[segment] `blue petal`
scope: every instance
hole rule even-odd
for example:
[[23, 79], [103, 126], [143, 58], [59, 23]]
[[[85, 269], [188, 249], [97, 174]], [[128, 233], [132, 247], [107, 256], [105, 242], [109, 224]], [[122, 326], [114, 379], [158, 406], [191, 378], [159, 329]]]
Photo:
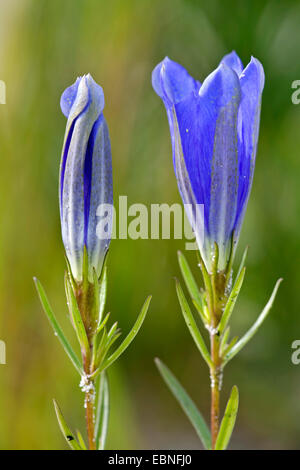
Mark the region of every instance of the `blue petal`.
[[68, 117], [71, 109], [76, 98], [79, 84], [81, 80], [81, 76], [76, 79], [76, 82], [66, 89], [63, 93], [61, 97], [60, 102], [61, 109], [63, 113], [66, 117]]
[[92, 184], [93, 172], [97, 172], [98, 162], [94, 160], [96, 138], [100, 127], [104, 102], [103, 89], [93, 81], [92, 76], [88, 75], [81, 79], [77, 88], [77, 93], [69, 112], [61, 165], [60, 188], [60, 205], [62, 232], [63, 240], [74, 277], [80, 281], [82, 273], [83, 248], [88, 236], [88, 230], [92, 200]]
[[163, 61], [156, 66], [152, 73], [152, 84], [154, 89], [159, 96], [170, 104], [175, 104], [186, 98], [192, 92], [199, 89], [200, 83], [193, 79], [182, 66], [166, 57]]
[[87, 247], [90, 265], [94, 267], [97, 273], [101, 273], [101, 268], [105, 254], [108, 248], [111, 237], [112, 227], [112, 212], [111, 210], [106, 218], [105, 233], [101, 233], [97, 232], [97, 226], [99, 222], [99, 205], [110, 205], [112, 208], [113, 202], [112, 173], [112, 163], [110, 142], [108, 128], [105, 119], [101, 116], [94, 127], [93, 132], [93, 145], [92, 162], [91, 185], [89, 204], [89, 211], [85, 242]]
[[244, 67], [243, 66], [242, 62], [239, 57], [235, 51], [232, 51], [232, 52], [224, 56], [222, 60], [221, 61], [221, 65], [222, 63], [224, 64], [231, 68], [236, 72], [238, 76], [242, 73]]
[[239, 179], [238, 202], [237, 214], [235, 224], [237, 233], [239, 231], [250, 192], [252, 183], [254, 170], [259, 129], [261, 102], [261, 97], [264, 85], [264, 72], [261, 64], [256, 58], [252, 58], [240, 77], [242, 96], [238, 118]]
[[[90, 101], [90, 95], [85, 75], [84, 77], [79, 77], [74, 84], [63, 92], [61, 99], [61, 108], [63, 113], [68, 117], [63, 148], [63, 153], [60, 168], [60, 203], [62, 203], [62, 194], [64, 183], [65, 169], [68, 152], [74, 129], [77, 118], [87, 109]], [[76, 90], [76, 95], [73, 94]]]
[[[184, 160], [193, 193], [198, 204], [204, 204], [205, 227], [209, 238], [219, 244], [220, 258], [225, 262], [227, 246], [230, 239], [236, 212], [238, 181], [238, 164], [236, 127], [238, 109], [240, 101], [240, 86], [237, 74], [230, 68], [222, 64], [203, 83], [198, 95], [192, 95], [175, 106]], [[209, 259], [209, 253], [205, 256]]]

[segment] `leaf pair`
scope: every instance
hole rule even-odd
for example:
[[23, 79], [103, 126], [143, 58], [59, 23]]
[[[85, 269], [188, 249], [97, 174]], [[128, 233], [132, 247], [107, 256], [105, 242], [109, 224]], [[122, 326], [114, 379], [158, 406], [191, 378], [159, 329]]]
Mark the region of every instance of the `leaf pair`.
[[40, 282], [37, 278], [34, 278], [35, 285], [42, 305], [45, 313], [53, 329], [55, 334], [60, 341], [66, 353], [80, 376], [82, 376], [83, 372], [83, 368], [81, 362], [73, 350], [63, 332], [54, 314], [47, 297], [45, 292]]
[[[173, 374], [163, 362], [157, 359], [155, 361], [159, 371], [166, 384], [174, 396], [189, 419], [202, 443], [206, 450], [211, 450], [212, 446], [210, 432], [202, 415], [194, 403], [185, 390]], [[238, 390], [236, 386], [234, 386], [231, 392], [220, 428], [216, 442], [215, 447], [216, 450], [225, 450], [227, 447], [235, 424], [238, 408]]]
[[[107, 377], [104, 371], [99, 378], [99, 384], [97, 396], [95, 432], [95, 441], [97, 450], [104, 450], [107, 435], [109, 414], [109, 391]], [[72, 450], [88, 450], [81, 433], [77, 430], [77, 439], [71, 430], [66, 421], [60, 408], [55, 400], [53, 400], [57, 418], [60, 428], [65, 439]]]
[[[37, 278], [34, 278], [35, 285], [42, 305], [48, 319], [69, 358], [81, 377], [83, 370], [82, 364], [70, 345], [70, 344], [63, 332], [54, 314], [44, 290], [40, 282]], [[100, 371], [107, 369], [112, 363], [116, 361], [132, 342], [142, 325], [148, 310], [152, 296], [148, 296], [133, 327], [121, 344], [104, 362], [101, 366], [101, 370], [97, 371], [97, 376]], [[74, 323], [77, 336], [79, 340], [80, 344], [86, 344], [86, 339], [82, 328], [83, 324], [80, 316], [79, 319], [79, 311], [75, 297], [70, 285], [68, 288], [68, 293], [72, 306], [72, 316]], [[99, 327], [99, 331], [104, 328], [109, 316], [107, 315], [103, 321], [103, 325]], [[112, 331], [110, 329], [111, 334], [112, 336]]]

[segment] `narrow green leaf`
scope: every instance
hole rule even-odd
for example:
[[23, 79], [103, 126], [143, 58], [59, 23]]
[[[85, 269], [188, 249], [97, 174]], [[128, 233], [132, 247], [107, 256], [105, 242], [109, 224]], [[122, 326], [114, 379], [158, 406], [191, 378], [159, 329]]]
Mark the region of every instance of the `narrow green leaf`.
[[77, 439], [79, 444], [83, 450], [87, 450], [87, 447], [85, 442], [79, 430], [76, 431], [77, 437]]
[[202, 297], [194, 277], [186, 259], [184, 255], [178, 250], [178, 256], [179, 264], [181, 271], [183, 277], [187, 288], [192, 299], [204, 323], [207, 323], [207, 320], [204, 314], [203, 310], [203, 306]]
[[74, 292], [69, 280], [66, 276], [66, 294], [68, 299], [69, 311], [72, 319], [72, 323], [74, 327], [77, 337], [82, 349], [88, 352], [90, 348], [88, 339], [84, 324], [82, 319]]
[[185, 390], [178, 381], [173, 374], [167, 367], [163, 362], [156, 358], [155, 362], [162, 377], [170, 390], [179, 403], [184, 412], [189, 419], [202, 443], [205, 449], [211, 449], [211, 439], [209, 430], [206, 424], [204, 419], [194, 403]]
[[97, 401], [96, 414], [95, 432], [97, 449], [102, 451], [105, 447], [105, 444], [107, 435], [109, 418], [109, 390], [107, 376], [104, 370], [99, 377], [99, 388]]
[[97, 333], [98, 335], [105, 326], [110, 316], [110, 313], [107, 313], [103, 320], [100, 324], [97, 329]]
[[58, 323], [49, 303], [45, 292], [40, 282], [37, 278], [34, 278], [35, 285], [42, 305], [45, 313], [54, 331], [61, 343], [64, 349], [72, 363], [80, 375], [81, 376], [83, 372], [82, 366], [80, 361], [70, 345]]
[[236, 281], [239, 277], [241, 272], [244, 267], [246, 261], [248, 250], [248, 248], [250, 247], [246, 246], [245, 250], [244, 250], [241, 262], [238, 270], [237, 273], [235, 280], [235, 283]]
[[234, 346], [237, 342], [238, 340], [238, 336], [235, 336], [230, 342], [224, 349], [223, 352], [223, 356], [226, 357], [226, 356]]
[[218, 330], [221, 334], [226, 327], [228, 323], [234, 308], [237, 299], [244, 280], [245, 272], [246, 268], [244, 267], [236, 281], [227, 301], [225, 308], [218, 327]]
[[226, 349], [228, 337], [229, 337], [230, 327], [227, 327], [224, 332], [221, 338], [219, 350], [220, 351], [220, 355], [222, 356], [225, 349]]
[[280, 284], [283, 279], [279, 279], [276, 284], [270, 298], [265, 307], [253, 325], [248, 331], [235, 345], [228, 353], [224, 360], [224, 365], [230, 361], [248, 342], [252, 338], [267, 316], [270, 311], [274, 301]]
[[[98, 368], [101, 363], [103, 360], [104, 354], [108, 351], [106, 350], [107, 336], [107, 330], [108, 329], [104, 328], [98, 345], [97, 341], [96, 343], [96, 347], [94, 348], [94, 352], [96, 353], [93, 359], [93, 369], [95, 368], [96, 370], [92, 376], [95, 377], [99, 374], [100, 370]], [[99, 334], [98, 337], [100, 336]]]
[[177, 294], [183, 315], [184, 318], [190, 332], [195, 342], [195, 343], [204, 359], [210, 368], [213, 366], [210, 356], [204, 341], [197, 325], [187, 302], [182, 289], [178, 280], [176, 280], [176, 288]]
[[206, 309], [205, 306], [200, 305], [195, 299], [192, 299], [192, 301], [195, 307], [199, 313], [203, 322], [203, 323], [205, 326], [210, 323], [210, 319], [209, 319], [207, 307]]
[[59, 407], [56, 401], [54, 399], [53, 401], [57, 418], [61, 431], [65, 439], [72, 450], [83, 450], [79, 444], [78, 443], [75, 437], [73, 432], [72, 432], [67, 424]]
[[215, 446], [215, 450], [225, 450], [230, 440], [234, 427], [236, 419], [238, 408], [239, 398], [238, 389], [235, 385], [232, 389], [230, 397], [227, 404], [223, 419], [222, 420]]
[[120, 356], [127, 348], [133, 340], [141, 327], [147, 313], [152, 296], [148, 296], [135, 323], [133, 327], [127, 336], [121, 344], [111, 356], [110, 355], [101, 368], [102, 371], [107, 368], [116, 360], [120, 357]]
[[109, 331], [107, 336], [109, 340], [112, 336], [113, 336], [116, 331], [118, 326], [118, 322], [116, 321], [112, 326]]

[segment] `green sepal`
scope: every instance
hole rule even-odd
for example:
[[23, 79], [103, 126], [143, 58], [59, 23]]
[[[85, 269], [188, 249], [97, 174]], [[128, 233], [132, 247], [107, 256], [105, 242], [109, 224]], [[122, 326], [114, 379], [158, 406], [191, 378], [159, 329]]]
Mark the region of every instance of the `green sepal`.
[[70, 429], [66, 422], [62, 413], [56, 401], [56, 400], [53, 399], [54, 406], [58, 422], [62, 433], [65, 439], [72, 450], [84, 450], [78, 443], [74, 434]]
[[65, 254], [65, 259], [67, 267], [67, 271], [74, 290], [76, 289], [77, 285], [75, 278], [73, 276], [70, 264], [68, 259], [66, 255]]
[[249, 247], [247, 245], [243, 253], [240, 265], [239, 266], [236, 276], [234, 284], [236, 281], [239, 277], [241, 272], [244, 267], [246, 261], [248, 250]]
[[82, 274], [82, 288], [84, 292], [87, 292], [88, 288], [89, 280], [89, 262], [87, 248], [85, 244], [84, 246], [83, 255]]
[[98, 327], [99, 326], [101, 322], [100, 311], [100, 291], [101, 285], [96, 272], [95, 268], [93, 268], [93, 281], [94, 293], [93, 291], [94, 299], [94, 308], [97, 316], [98, 313], [97, 326]]
[[35, 285], [43, 308], [46, 315], [55, 333], [62, 345], [66, 353], [74, 366], [80, 375], [82, 377], [83, 371], [82, 364], [73, 350], [65, 336], [59, 324], [58, 323], [50, 305], [45, 292], [40, 282], [37, 278], [34, 278]]
[[225, 285], [228, 286], [232, 273], [232, 268], [234, 256], [236, 240], [235, 237], [235, 231], [232, 232], [230, 250], [229, 257], [226, 270], [226, 276]]
[[215, 450], [225, 450], [227, 447], [231, 437], [234, 427], [238, 410], [239, 398], [238, 389], [235, 385], [232, 389], [221, 424], [215, 445]]
[[218, 330], [221, 334], [226, 327], [228, 323], [234, 308], [237, 299], [241, 288], [242, 286], [245, 274], [246, 267], [243, 267], [235, 283], [227, 301], [226, 305], [219, 324], [218, 326]]
[[276, 283], [270, 298], [266, 305], [254, 324], [248, 331], [231, 349], [227, 354], [224, 359], [224, 365], [228, 363], [248, 342], [252, 338], [259, 328], [269, 313], [274, 301], [280, 284], [283, 278], [280, 278]]
[[86, 352], [90, 349], [89, 343], [86, 331], [81, 315], [77, 302], [73, 289], [68, 276], [65, 276], [65, 287], [69, 310], [72, 321], [73, 326], [75, 330], [78, 340], [82, 350]]
[[99, 375], [99, 387], [97, 399], [96, 410], [95, 435], [95, 439], [98, 450], [103, 450], [105, 447], [106, 440], [108, 428], [109, 416], [109, 389], [107, 377], [105, 370]]
[[185, 390], [173, 374], [163, 362], [156, 357], [155, 362], [157, 367], [160, 373], [166, 384], [174, 396], [177, 400], [181, 407], [193, 426], [205, 449], [210, 450], [211, 448], [211, 439], [209, 430], [202, 415], [194, 403]]
[[100, 325], [104, 312], [105, 305], [106, 301], [107, 289], [107, 272], [106, 259], [105, 262], [101, 276], [100, 280], [99, 299], [99, 320], [98, 324]]
[[191, 311], [182, 289], [178, 280], [176, 278], [176, 290], [182, 312], [185, 321], [198, 349], [209, 367], [213, 366], [210, 356], [205, 343]]
[[112, 355], [108, 357], [108, 359], [104, 362], [100, 368], [101, 371], [106, 369], [116, 360], [120, 357], [120, 356], [127, 348], [133, 340], [141, 327], [147, 313], [152, 296], [148, 296], [135, 323], [133, 327], [127, 336], [121, 344]]
[[212, 261], [212, 269], [211, 280], [213, 304], [217, 306], [218, 300], [218, 294], [216, 290], [216, 281], [218, 273], [219, 250], [218, 244], [215, 241], [214, 243], [214, 247]]

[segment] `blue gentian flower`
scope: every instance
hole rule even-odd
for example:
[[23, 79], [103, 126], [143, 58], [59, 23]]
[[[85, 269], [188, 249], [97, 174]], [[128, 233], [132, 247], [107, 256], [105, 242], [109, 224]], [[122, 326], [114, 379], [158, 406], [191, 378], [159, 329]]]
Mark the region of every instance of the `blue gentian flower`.
[[[224, 57], [217, 69], [204, 80], [203, 84], [192, 78], [182, 66], [166, 58], [153, 70], [152, 83], [155, 91], [162, 99], [167, 110], [172, 142], [174, 167], [180, 193], [184, 204], [192, 208], [188, 213], [189, 218], [195, 233], [201, 254], [208, 270], [212, 268], [214, 244], [218, 243], [219, 253], [218, 270], [224, 270], [227, 265], [232, 241], [237, 242], [252, 184], [258, 138], [262, 90], [264, 86], [264, 72], [261, 63], [253, 57], [245, 69], [236, 53], [232, 52]], [[197, 205], [203, 205], [202, 217], [195, 217]]]
[[67, 122], [60, 168], [60, 181], [59, 190], [60, 212], [63, 241], [73, 276], [79, 282], [82, 278], [84, 245], [87, 251], [89, 266], [89, 278], [93, 279], [93, 267], [100, 276], [104, 258], [110, 242], [112, 223], [112, 211], [108, 219], [103, 236], [97, 232], [97, 225], [99, 221], [99, 204], [113, 204], [112, 183], [112, 171], [111, 152], [108, 128], [102, 113], [104, 106], [104, 95], [102, 89], [89, 74], [78, 78], [74, 84], [66, 89], [62, 95], [60, 104], [63, 114], [68, 118]]

